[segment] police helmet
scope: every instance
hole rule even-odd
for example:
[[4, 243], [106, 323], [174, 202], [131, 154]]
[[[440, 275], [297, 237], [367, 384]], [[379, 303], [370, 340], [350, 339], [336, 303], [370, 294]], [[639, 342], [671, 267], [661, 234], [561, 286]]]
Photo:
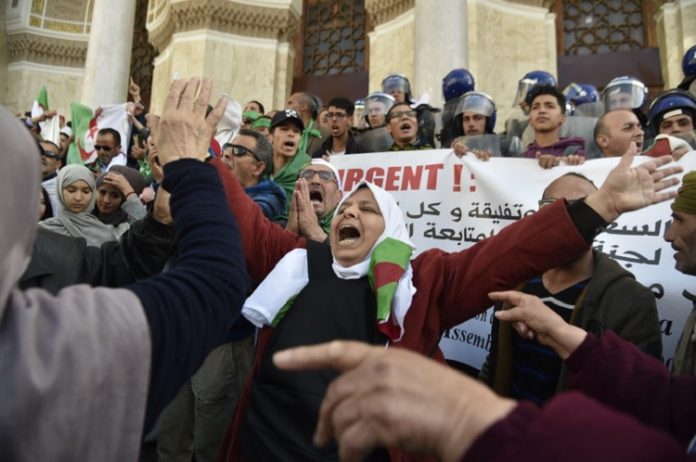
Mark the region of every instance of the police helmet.
[[571, 83], [562, 91], [566, 98], [567, 111], [569, 114], [573, 114], [576, 108], [584, 104], [591, 103], [599, 101], [599, 94], [596, 88], [590, 84], [583, 84]]
[[685, 77], [692, 76], [696, 76], [696, 44], [687, 50], [684, 55], [682, 61], [682, 69]]
[[518, 106], [523, 101], [525, 101], [531, 89], [538, 84], [546, 84], [554, 86], [557, 86], [557, 81], [551, 74], [545, 71], [536, 70], [529, 72], [523, 76], [523, 78], [519, 80], [517, 92], [513, 102], [513, 107]]
[[659, 133], [660, 124], [666, 119], [678, 115], [685, 114], [691, 117], [692, 121], [696, 123], [696, 98], [690, 93], [686, 91], [677, 89], [672, 89], [661, 94], [651, 103], [648, 118], [648, 125], [654, 129], [655, 133]]
[[464, 112], [471, 112], [483, 115], [486, 117], [486, 123], [485, 127], [486, 133], [492, 134], [495, 126], [497, 113], [495, 103], [491, 97], [485, 93], [476, 91], [471, 91], [460, 97], [455, 112], [455, 116], [461, 126], [461, 120]]
[[641, 81], [631, 76], [620, 76], [609, 82], [603, 91], [603, 101], [607, 112], [617, 109], [640, 109], [646, 104], [648, 89]]
[[382, 82], [382, 92], [389, 94], [393, 91], [398, 91], [403, 92], [406, 96], [407, 103], [411, 95], [411, 90], [410, 83], [407, 77], [401, 74], [390, 74], [385, 77]]
[[459, 97], [462, 95], [475, 89], [475, 81], [473, 76], [467, 69], [461, 68], [451, 70], [443, 79], [442, 86], [443, 96], [446, 102]]
[[[395, 103], [395, 99], [391, 95], [380, 92], [373, 92], [364, 99], [364, 118], [370, 127], [369, 119], [370, 115], [376, 113], [386, 114]], [[380, 103], [380, 105], [370, 104], [375, 102]], [[383, 112], [381, 111], [383, 106]]]

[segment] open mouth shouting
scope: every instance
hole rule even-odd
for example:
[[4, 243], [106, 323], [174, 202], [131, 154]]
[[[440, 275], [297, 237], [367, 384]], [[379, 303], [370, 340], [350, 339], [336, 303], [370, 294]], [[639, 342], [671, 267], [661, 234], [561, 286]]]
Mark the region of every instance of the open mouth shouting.
[[324, 201], [324, 192], [320, 185], [309, 185], [309, 197], [312, 204], [315, 210], [323, 205]]
[[350, 223], [344, 223], [339, 226], [337, 235], [338, 233], [337, 245], [343, 247], [350, 246], [358, 242], [361, 236], [361, 232], [359, 230], [354, 224]]
[[289, 152], [293, 152], [296, 150], [297, 146], [297, 142], [295, 140], [289, 139], [291, 140], [286, 140], [283, 144], [283, 149]]

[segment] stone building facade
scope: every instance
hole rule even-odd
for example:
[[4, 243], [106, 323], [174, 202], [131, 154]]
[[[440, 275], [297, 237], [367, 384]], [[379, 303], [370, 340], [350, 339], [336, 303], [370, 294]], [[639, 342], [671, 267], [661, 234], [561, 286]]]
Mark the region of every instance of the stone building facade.
[[[0, 15], [0, 101], [14, 110], [27, 110], [41, 86], [46, 85], [52, 106], [67, 114], [71, 100], [95, 106], [125, 100], [129, 73], [142, 74], [151, 110], [160, 111], [170, 79], [196, 75], [214, 78], [214, 96], [225, 93], [239, 100], [258, 99], [268, 107], [283, 107], [302, 69], [303, 12], [321, 0], [6, 0]], [[478, 89], [490, 93], [499, 103], [499, 120], [505, 120], [519, 78], [529, 70], [540, 69], [557, 73], [563, 24], [559, 24], [559, 15], [572, 2], [537, 0], [364, 0], [365, 27], [365, 92], [378, 90], [383, 76], [394, 71], [409, 76], [416, 96], [428, 91], [435, 106], [442, 106], [441, 79], [450, 69], [465, 66], [475, 75]], [[674, 87], [682, 78], [680, 64], [683, 52], [696, 42], [696, 0], [629, 2], [642, 9], [645, 29], [655, 38], [644, 45], [659, 51], [657, 74], [663, 87]], [[137, 40], [139, 31], [147, 35], [149, 51], [141, 52], [143, 40]], [[146, 69], [149, 56], [153, 56], [150, 75]], [[133, 42], [139, 58], [134, 57]]]

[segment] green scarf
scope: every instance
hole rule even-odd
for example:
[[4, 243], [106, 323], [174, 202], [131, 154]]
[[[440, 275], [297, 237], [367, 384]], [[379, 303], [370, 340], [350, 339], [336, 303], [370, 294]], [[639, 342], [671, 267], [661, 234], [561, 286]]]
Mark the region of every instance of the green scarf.
[[315, 120], [310, 120], [306, 128], [302, 131], [299, 148], [299, 151], [306, 152], [308, 147], [310, 143], [309, 138], [310, 136], [321, 139], [321, 132], [313, 128]]
[[299, 173], [307, 164], [311, 162], [311, 158], [301, 148], [293, 157], [290, 162], [280, 169], [281, 170], [273, 175], [273, 180], [285, 190], [287, 198], [288, 198], [285, 211], [283, 218], [287, 219], [292, 196]]

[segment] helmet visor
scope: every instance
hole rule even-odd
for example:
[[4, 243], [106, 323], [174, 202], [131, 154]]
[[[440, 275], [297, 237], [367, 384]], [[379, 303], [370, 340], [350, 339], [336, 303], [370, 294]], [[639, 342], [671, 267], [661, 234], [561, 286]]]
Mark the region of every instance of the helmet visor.
[[388, 93], [395, 91], [406, 93], [410, 93], [409, 83], [405, 78], [397, 76], [386, 78], [383, 82], [383, 92]]
[[644, 85], [637, 82], [631, 82], [629, 83], [623, 83], [615, 86], [607, 87], [604, 92], [603, 98], [606, 111], [612, 111], [618, 109], [636, 109], [641, 107], [645, 101], [647, 91]]
[[489, 96], [479, 92], [469, 92], [462, 96], [459, 101], [455, 113], [456, 116], [465, 112], [471, 112], [489, 117], [495, 112], [495, 106], [492, 100]]
[[516, 95], [513, 101], [512, 107], [516, 107], [520, 105], [526, 98], [527, 94], [531, 89], [531, 88], [537, 84], [537, 80], [530, 79], [526, 79], [526, 78], [519, 81]]

